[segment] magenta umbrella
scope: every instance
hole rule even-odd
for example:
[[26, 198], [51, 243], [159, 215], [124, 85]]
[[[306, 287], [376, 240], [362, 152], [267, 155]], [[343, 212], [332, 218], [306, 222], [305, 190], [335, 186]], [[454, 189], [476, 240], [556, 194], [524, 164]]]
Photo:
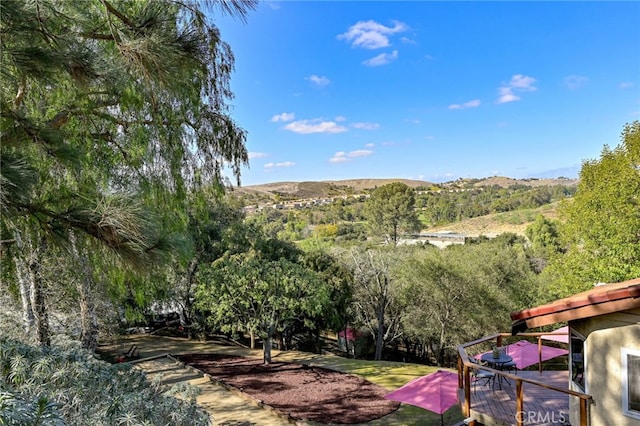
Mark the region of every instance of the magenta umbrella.
[[[507, 355], [511, 356], [518, 369], [522, 369], [534, 364], [560, 356], [568, 354], [568, 350], [543, 345], [539, 346], [524, 340], [522, 340], [508, 345], [502, 348]], [[480, 354], [475, 357], [480, 358], [482, 354]]]
[[522, 369], [534, 364], [564, 355], [568, 354], [568, 350], [543, 345], [539, 346], [524, 340], [520, 341], [507, 346], [507, 354], [511, 356], [519, 369]]
[[568, 335], [569, 331], [568, 326], [564, 326], [551, 332], [548, 334], [541, 336], [541, 339], [554, 341], [564, 343], [569, 343], [569, 337]]
[[436, 372], [419, 378], [408, 383], [396, 390], [384, 396], [385, 399], [397, 401], [410, 404], [436, 413], [441, 415], [441, 422], [443, 425], [443, 413], [457, 403], [457, 396], [456, 391], [457, 387], [458, 377], [456, 373], [442, 370]]

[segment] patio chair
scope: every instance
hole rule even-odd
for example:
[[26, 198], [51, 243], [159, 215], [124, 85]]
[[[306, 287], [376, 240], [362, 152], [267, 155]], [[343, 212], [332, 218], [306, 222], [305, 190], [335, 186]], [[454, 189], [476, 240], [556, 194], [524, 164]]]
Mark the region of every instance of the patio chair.
[[[475, 394], [477, 383], [482, 380], [485, 381], [483, 385], [488, 386], [490, 382], [493, 390], [495, 386], [495, 374], [481, 369], [471, 368], [471, 374], [473, 378], [473, 389]], [[487, 363], [469, 356], [469, 360], [473, 363], [479, 366], [486, 366]]]
[[501, 366], [502, 370], [509, 372], [513, 371], [517, 376], [518, 372], [518, 368], [517, 365], [515, 361], [511, 361], [509, 362], [503, 363]]

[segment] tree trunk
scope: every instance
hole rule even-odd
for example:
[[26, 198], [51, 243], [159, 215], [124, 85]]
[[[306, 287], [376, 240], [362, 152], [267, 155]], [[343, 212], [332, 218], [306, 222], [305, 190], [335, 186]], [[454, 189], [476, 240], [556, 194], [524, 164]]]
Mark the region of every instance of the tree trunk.
[[180, 320], [180, 324], [188, 329], [189, 339], [191, 338], [191, 327], [192, 323], [191, 312], [192, 303], [191, 298], [191, 294], [193, 286], [193, 279], [197, 271], [199, 263], [199, 257], [197, 256], [192, 258], [186, 270], [180, 286], [184, 292], [182, 295], [181, 302], [182, 308], [179, 312]]
[[19, 254], [14, 257], [21, 301], [22, 306], [23, 322], [24, 331], [26, 336], [30, 338], [34, 322], [34, 315], [31, 303], [30, 296], [29, 271], [28, 266], [25, 262], [24, 256], [25, 256], [23, 243], [19, 232], [17, 230], [14, 234]]
[[28, 270], [22, 259], [16, 256], [15, 262], [21, 300], [23, 315], [23, 323], [25, 335], [30, 337], [34, 324], [34, 314], [30, 298], [30, 289], [28, 275]]
[[271, 362], [272, 337], [270, 334], [267, 338], [263, 339], [263, 358], [264, 364], [270, 364]]
[[98, 324], [93, 293], [95, 287], [89, 262], [85, 254], [80, 254], [74, 232], [70, 234], [71, 250], [73, 255], [80, 270], [81, 277], [77, 282], [77, 289], [79, 297], [79, 302], [81, 325], [81, 341], [82, 347], [91, 351], [95, 351], [98, 343]]
[[446, 330], [444, 325], [442, 325], [441, 328], [439, 341], [438, 346], [439, 344], [438, 357], [438, 366], [443, 366], [444, 364], [444, 357], [445, 353], [444, 351]]
[[384, 312], [382, 303], [378, 310], [377, 315], [378, 327], [376, 339], [375, 360], [382, 360], [382, 355], [384, 344]]
[[256, 347], [256, 338], [255, 333], [253, 329], [252, 329], [249, 331], [250, 335], [250, 347], [251, 349], [255, 349]]
[[46, 240], [42, 237], [39, 242], [39, 247], [34, 249], [29, 242], [30, 255], [28, 268], [29, 272], [30, 301], [34, 318], [34, 329], [37, 343], [43, 346], [51, 346], [50, 333], [47, 310], [45, 300], [44, 281], [42, 278], [40, 260], [40, 253], [46, 249]]

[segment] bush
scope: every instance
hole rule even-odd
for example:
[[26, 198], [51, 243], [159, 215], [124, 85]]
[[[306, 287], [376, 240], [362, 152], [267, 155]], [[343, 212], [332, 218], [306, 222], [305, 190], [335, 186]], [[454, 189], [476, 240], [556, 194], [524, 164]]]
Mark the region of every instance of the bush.
[[93, 354], [80, 348], [36, 347], [0, 337], [0, 424], [5, 425], [134, 425], [209, 425], [210, 421], [207, 413], [196, 405], [193, 395], [189, 400], [178, 399], [170, 394], [182, 393], [185, 389], [178, 389], [165, 392], [158, 383], [150, 383], [142, 371], [125, 364], [112, 365], [95, 358]]

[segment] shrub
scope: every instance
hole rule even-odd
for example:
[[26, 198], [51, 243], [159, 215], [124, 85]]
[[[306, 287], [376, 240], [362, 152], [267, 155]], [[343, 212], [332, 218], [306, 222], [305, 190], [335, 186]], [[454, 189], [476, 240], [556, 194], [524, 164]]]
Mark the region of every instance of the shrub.
[[143, 372], [125, 364], [112, 365], [96, 359], [92, 353], [79, 348], [37, 347], [0, 337], [0, 425], [114, 425], [119, 424], [134, 425], [209, 425], [210, 421], [207, 413], [195, 404], [194, 395], [189, 395], [189, 400], [179, 399], [170, 394], [184, 393], [184, 389], [176, 389], [165, 392], [159, 384], [149, 382]]

